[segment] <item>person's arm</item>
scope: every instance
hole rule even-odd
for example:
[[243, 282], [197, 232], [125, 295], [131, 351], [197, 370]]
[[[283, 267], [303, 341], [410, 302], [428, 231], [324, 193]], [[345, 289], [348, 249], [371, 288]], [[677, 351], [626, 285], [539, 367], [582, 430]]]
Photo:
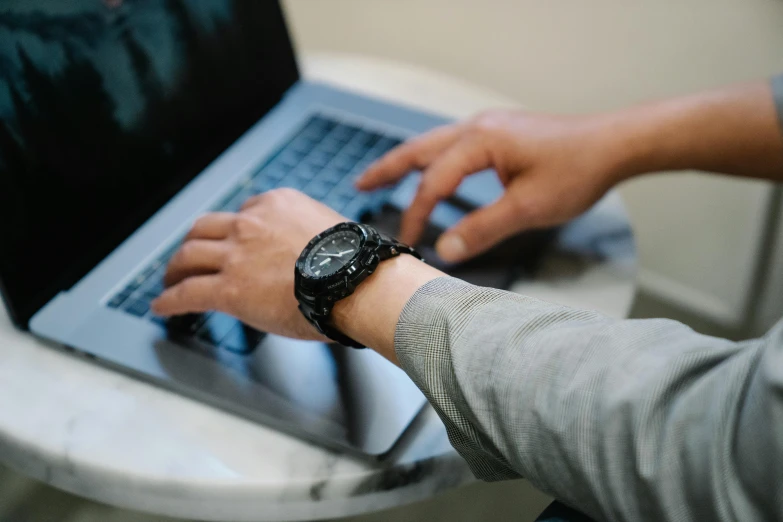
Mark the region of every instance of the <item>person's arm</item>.
[[[395, 348], [400, 365], [421, 388], [446, 425], [450, 440], [480, 479], [497, 480], [524, 477], [545, 492], [601, 521], [768, 521], [783, 516], [783, 322], [764, 339], [738, 343], [700, 335], [670, 320], [614, 320], [593, 312], [576, 310], [502, 291], [476, 287], [455, 279], [442, 277], [424, 284], [406, 304], [396, 325]], [[370, 286], [359, 289], [361, 306], [349, 305], [350, 312], [337, 315], [338, 326], [354, 338], [388, 350], [389, 339], [381, 340], [369, 325], [397, 315], [396, 305], [385, 311], [383, 296], [397, 287], [400, 274], [394, 269], [379, 275]], [[408, 271], [417, 271], [417, 261], [403, 260]]]
[[778, 118], [781, 129], [783, 129], [783, 74], [782, 74], [772, 79], [771, 84], [773, 93], [773, 97], [776, 105], [776, 109], [778, 114]]
[[[494, 480], [521, 476], [574, 507], [600, 519], [638, 521], [767, 520], [783, 512], [783, 381], [783, 326], [762, 340], [738, 344], [699, 335], [673, 321], [619, 321], [493, 289], [478, 288], [450, 278], [407, 254], [384, 262], [350, 297], [336, 304], [333, 318], [338, 329], [401, 365], [427, 396], [445, 423], [451, 440], [479, 477]], [[308, 339], [323, 338], [302, 318], [293, 295], [293, 268], [300, 251], [313, 236], [342, 219], [337, 213], [293, 190], [277, 190], [251, 200], [240, 214], [210, 214], [200, 219], [169, 266], [166, 281], [170, 287], [152, 305], [161, 316], [219, 309], [269, 333]]]
[[[780, 470], [783, 439], [783, 335], [779, 327], [763, 340], [739, 344], [701, 336], [671, 321], [618, 321], [494, 290], [476, 288], [449, 278], [407, 255], [386, 262], [349, 297], [335, 306], [334, 319], [339, 330], [400, 363], [432, 401], [448, 428], [451, 439], [479, 475], [488, 479], [523, 476], [581, 510], [609, 520], [766, 520], [783, 512]], [[463, 234], [472, 254], [511, 232], [501, 226], [516, 219], [518, 229], [565, 220], [587, 208], [632, 166], [616, 143], [639, 132], [665, 131], [665, 127], [627, 125], [621, 134], [613, 117], [559, 119], [490, 115], [462, 136], [463, 128], [444, 129], [387, 157], [373, 175], [432, 163], [435, 173], [468, 173], [490, 160], [508, 186], [507, 197], [467, 218], [453, 233]], [[310, 339], [322, 338], [299, 314], [293, 294], [293, 266], [306, 241], [343, 218], [295, 190], [277, 190], [250, 200], [239, 214], [211, 214], [200, 219], [170, 264], [166, 280], [170, 287], [152, 306], [161, 316], [218, 309], [270, 333]], [[737, 135], [755, 133], [766, 144], [752, 150], [769, 154], [769, 163], [750, 160], [748, 167], [776, 173], [783, 146], [776, 152], [770, 144], [782, 142], [768, 88], [754, 86], [712, 102], [714, 94], [676, 110], [647, 112], [652, 122], [665, 114], [710, 127], [719, 124], [704, 112], [707, 107], [735, 116], [753, 108], [767, 117], [731, 118]], [[713, 133], [703, 127], [727, 165], [736, 165], [745, 148], [731, 148], [727, 133]], [[447, 178], [443, 187], [427, 182], [437, 197], [448, 192], [455, 179]], [[679, 153], [657, 156], [671, 160], [689, 152], [683, 148]], [[677, 151], [676, 144], [659, 150]], [[691, 131], [682, 123], [678, 132]], [[649, 152], [642, 142], [638, 151]]]
[[408, 142], [388, 154], [371, 167], [356, 184], [360, 189], [371, 190], [396, 181], [416, 168], [424, 171], [417, 195], [404, 216], [400, 239], [413, 245], [417, 242], [429, 215], [437, 202], [448, 197], [467, 175], [492, 167], [508, 190], [497, 202], [471, 213], [442, 236], [437, 244], [439, 255], [449, 261], [459, 261], [473, 256], [521, 230], [560, 224], [582, 213], [620, 181], [646, 173], [685, 168], [783, 181], [783, 99], [783, 79], [779, 78], [772, 83], [766, 82], [730, 88], [654, 103], [610, 113], [586, 116], [550, 116], [517, 111], [490, 111], [467, 122], [446, 126]]
[[773, 81], [731, 88], [644, 105], [604, 116], [608, 132], [616, 133], [615, 156], [622, 162], [615, 167], [620, 180], [646, 173], [687, 169], [749, 177], [783, 181], [783, 119], [783, 94], [780, 90], [782, 80], [777, 78]]

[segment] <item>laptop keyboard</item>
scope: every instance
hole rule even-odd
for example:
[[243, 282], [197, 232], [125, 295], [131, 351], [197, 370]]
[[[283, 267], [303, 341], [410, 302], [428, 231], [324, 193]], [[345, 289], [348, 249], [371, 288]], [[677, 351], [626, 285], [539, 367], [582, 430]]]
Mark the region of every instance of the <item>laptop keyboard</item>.
[[[232, 191], [212, 210], [236, 212], [248, 198], [274, 188], [287, 187], [299, 190], [324, 203], [351, 220], [359, 220], [365, 213], [377, 210], [387, 198], [384, 192], [370, 194], [360, 193], [353, 188], [354, 180], [374, 161], [399, 144], [401, 140], [366, 129], [334, 120], [321, 114], [310, 118], [294, 136], [265, 163]], [[170, 334], [183, 340], [223, 348], [236, 353], [249, 353], [258, 345], [264, 334], [225, 314], [214, 312], [181, 316], [165, 320], [150, 314], [150, 302], [163, 291], [163, 278], [168, 262], [180, 245], [178, 241], [137, 275], [107, 302], [108, 306], [166, 326]]]

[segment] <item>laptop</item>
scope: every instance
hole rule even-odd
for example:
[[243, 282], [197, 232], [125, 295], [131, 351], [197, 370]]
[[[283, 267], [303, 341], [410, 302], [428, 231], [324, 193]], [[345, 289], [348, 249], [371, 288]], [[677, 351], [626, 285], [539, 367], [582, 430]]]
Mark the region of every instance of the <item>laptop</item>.
[[[416, 182], [413, 176], [396, 188], [371, 194], [356, 193], [352, 183], [369, 164], [411, 136], [446, 122], [439, 117], [301, 79], [280, 4], [267, 0], [71, 0], [5, 0], [0, 10], [0, 287], [13, 324], [51, 342], [51, 346], [336, 450], [376, 458], [387, 454], [426, 402], [423, 396], [403, 372], [369, 350], [293, 340], [260, 332], [220, 312], [178, 317], [166, 322], [150, 314], [150, 301], [160, 293], [166, 264], [197, 217], [211, 211], [236, 211], [248, 197], [280, 186], [298, 189], [354, 220], [381, 215], [379, 209], [402, 209], [410, 202]], [[497, 182], [478, 179], [461, 188], [464, 197], [492, 200], [502, 189]], [[432, 219], [445, 227], [465, 213], [441, 204]]]

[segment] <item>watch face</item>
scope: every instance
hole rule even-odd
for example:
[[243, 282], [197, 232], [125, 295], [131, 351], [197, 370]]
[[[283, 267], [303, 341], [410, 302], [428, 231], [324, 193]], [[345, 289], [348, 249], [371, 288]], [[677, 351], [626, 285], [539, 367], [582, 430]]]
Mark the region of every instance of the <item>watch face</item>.
[[307, 274], [316, 277], [325, 277], [333, 274], [351, 262], [358, 253], [361, 246], [361, 236], [353, 230], [341, 230], [328, 235], [312, 247], [305, 260], [305, 270]]

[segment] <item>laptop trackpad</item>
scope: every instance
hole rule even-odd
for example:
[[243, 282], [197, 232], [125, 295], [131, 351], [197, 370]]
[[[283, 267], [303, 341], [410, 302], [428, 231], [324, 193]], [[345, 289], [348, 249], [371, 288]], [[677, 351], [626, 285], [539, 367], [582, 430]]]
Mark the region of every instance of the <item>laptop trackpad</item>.
[[166, 370], [169, 378], [187, 390], [200, 390], [203, 399], [294, 435], [343, 449], [353, 449], [356, 453], [378, 456], [389, 450], [424, 404], [425, 400], [418, 389], [402, 371], [371, 350], [358, 350], [337, 345], [291, 339], [269, 334], [249, 353], [239, 354], [217, 347], [210, 357], [205, 358], [204, 353], [164, 339], [154, 345], [158, 360]]

